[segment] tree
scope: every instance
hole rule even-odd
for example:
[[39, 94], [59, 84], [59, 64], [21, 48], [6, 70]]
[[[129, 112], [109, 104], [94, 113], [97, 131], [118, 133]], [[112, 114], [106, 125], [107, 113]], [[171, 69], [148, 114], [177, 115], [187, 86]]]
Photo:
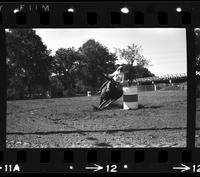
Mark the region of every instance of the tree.
[[196, 65], [196, 69], [197, 73], [200, 73], [200, 28], [196, 28], [198, 29], [195, 29], [195, 51]]
[[83, 67], [84, 82], [86, 85], [94, 89], [100, 86], [105, 78], [103, 77], [103, 73], [109, 73], [113, 71], [115, 67], [115, 62], [117, 59], [116, 55], [112, 53], [110, 53], [108, 49], [104, 46], [98, 42], [93, 39], [90, 39], [80, 47], [79, 50], [82, 54], [84, 58], [84, 63], [88, 66], [84, 68]]
[[58, 77], [59, 76], [52, 76], [54, 77], [50, 77], [51, 87], [50, 86], [51, 90], [50, 88], [51, 92], [51, 97], [63, 97], [63, 91], [64, 91], [62, 83]]
[[124, 65], [125, 79], [128, 80], [132, 81], [133, 79], [147, 77], [151, 77], [156, 76], [148, 70], [148, 69], [143, 66], [133, 66], [130, 64], [126, 64], [128, 65]]
[[82, 57], [82, 55], [77, 51], [73, 48], [64, 49], [66, 48], [61, 48], [57, 50], [55, 55], [54, 58], [54, 68], [53, 73], [55, 73], [58, 77], [62, 83], [65, 90], [69, 92], [68, 95], [72, 94], [72, 90], [74, 89], [76, 81], [76, 76], [77, 76], [76, 72], [78, 69], [79, 65], [81, 65]]
[[196, 28], [195, 31], [195, 51], [196, 67], [196, 77], [197, 75], [196, 79], [197, 77], [196, 92], [196, 96], [199, 97], [200, 97], [200, 28]]
[[142, 54], [142, 47], [136, 44], [131, 44], [133, 45], [128, 45], [126, 49], [117, 49], [116, 52], [118, 52], [121, 59], [124, 59], [128, 64], [133, 66], [134, 64], [139, 66], [143, 66], [144, 67], [149, 65], [149, 60], [146, 59]]
[[17, 80], [23, 83], [24, 87], [24, 90], [28, 90], [30, 97], [33, 91], [37, 91], [41, 86], [44, 90], [48, 88], [49, 84], [49, 78], [52, 61], [52, 59], [50, 56], [50, 50], [47, 50], [47, 47], [43, 43], [40, 37], [36, 34], [34, 30], [30, 29], [10, 29], [6, 34], [7, 56], [7, 62], [8, 84], [9, 87], [11, 83], [15, 86], [15, 82], [9, 82], [15, 77], [17, 77]]

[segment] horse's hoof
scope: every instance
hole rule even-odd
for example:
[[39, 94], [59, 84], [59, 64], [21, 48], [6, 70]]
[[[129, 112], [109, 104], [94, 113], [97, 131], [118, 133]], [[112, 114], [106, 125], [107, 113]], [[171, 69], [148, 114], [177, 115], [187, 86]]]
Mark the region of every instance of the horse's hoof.
[[99, 110], [99, 107], [93, 105], [93, 110]]

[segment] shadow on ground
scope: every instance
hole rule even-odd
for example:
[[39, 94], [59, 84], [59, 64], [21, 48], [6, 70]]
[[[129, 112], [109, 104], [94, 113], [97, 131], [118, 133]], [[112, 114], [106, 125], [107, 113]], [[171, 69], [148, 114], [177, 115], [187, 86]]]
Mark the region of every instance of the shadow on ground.
[[[105, 110], [112, 110], [119, 109], [123, 109], [123, 105], [118, 104], [116, 103], [112, 103], [112, 104], [107, 107], [108, 108], [102, 109]], [[139, 104], [138, 107], [138, 109], [155, 109], [163, 107], [162, 105], [152, 106], [145, 106], [141, 104]], [[93, 105], [93, 110], [96, 111], [101, 111], [103, 110], [99, 110], [98, 107]]]
[[107, 143], [103, 142], [101, 143], [95, 143], [94, 145], [98, 147], [113, 147], [113, 146]]

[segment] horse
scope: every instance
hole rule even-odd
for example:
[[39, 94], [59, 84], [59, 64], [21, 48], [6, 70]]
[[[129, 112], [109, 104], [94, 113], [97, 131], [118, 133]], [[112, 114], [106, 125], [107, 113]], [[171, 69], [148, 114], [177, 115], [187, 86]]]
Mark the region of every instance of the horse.
[[[122, 86], [118, 83], [113, 80], [111, 82], [110, 80], [107, 84], [109, 84], [109, 91], [107, 91], [107, 85], [105, 86], [104, 87], [101, 91], [100, 96], [100, 103], [98, 109], [101, 110], [107, 107], [113, 102], [120, 98], [123, 94]], [[109, 83], [110, 82], [110, 85]]]

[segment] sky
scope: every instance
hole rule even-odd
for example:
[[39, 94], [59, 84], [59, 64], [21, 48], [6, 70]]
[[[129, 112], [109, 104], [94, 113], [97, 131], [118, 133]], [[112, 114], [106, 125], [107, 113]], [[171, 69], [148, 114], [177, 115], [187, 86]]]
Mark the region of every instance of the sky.
[[[108, 48], [110, 52], [114, 52], [116, 48], [125, 49], [129, 45], [134, 43], [142, 46], [142, 53], [144, 57], [150, 60], [150, 66], [148, 68], [151, 72], [158, 76], [168, 74], [187, 73], [187, 68], [186, 35], [186, 30], [183, 28], [133, 28], [97, 28], [67, 29], [48, 29], [36, 29], [36, 34], [40, 36], [42, 40], [48, 49], [52, 50], [52, 55], [60, 48], [66, 48], [73, 47], [77, 50], [85, 42], [90, 39], [94, 39], [99, 42], [104, 46]], [[116, 62], [119, 63], [125, 63], [122, 59]]]

